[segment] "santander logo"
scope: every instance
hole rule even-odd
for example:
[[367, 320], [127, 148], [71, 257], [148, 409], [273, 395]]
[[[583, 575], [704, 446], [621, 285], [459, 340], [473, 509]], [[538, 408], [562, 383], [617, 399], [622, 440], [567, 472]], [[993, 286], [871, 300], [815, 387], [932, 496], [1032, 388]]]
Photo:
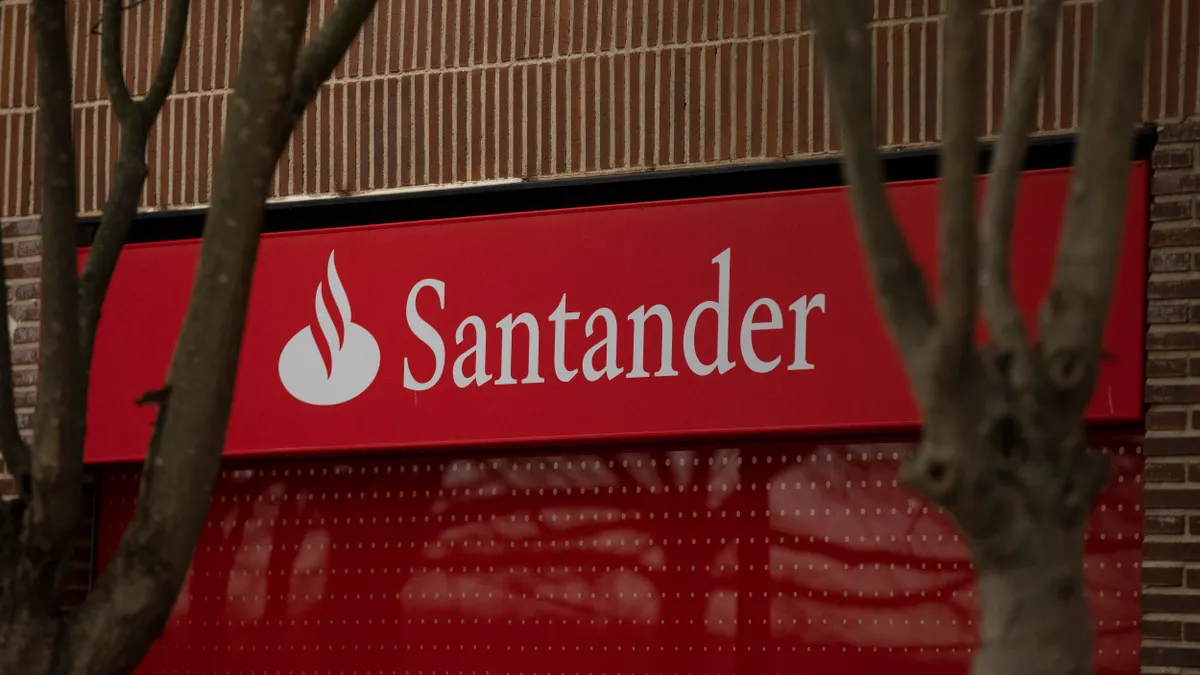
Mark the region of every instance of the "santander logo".
[[289, 394], [304, 403], [320, 406], [331, 406], [348, 402], [363, 393], [373, 382], [379, 370], [381, 357], [378, 343], [371, 333], [352, 321], [350, 301], [338, 275], [332, 250], [327, 263], [326, 282], [338, 315], [336, 322], [326, 306], [322, 291], [324, 283], [318, 283], [315, 296], [315, 311], [322, 342], [318, 342], [311, 325], [304, 327], [289, 340], [280, 354], [278, 365], [280, 381]]
[[[446, 310], [447, 284], [443, 279], [425, 278], [410, 286], [404, 311], [407, 330], [432, 356], [432, 366], [404, 356], [402, 388], [413, 392], [426, 391], [439, 384], [449, 371], [456, 388], [543, 384], [551, 377], [564, 384], [581, 375], [585, 381], [677, 377], [685, 370], [698, 377], [722, 375], [739, 366], [761, 375], [783, 367], [788, 371], [808, 371], [815, 368], [808, 355], [809, 315], [826, 312], [826, 294], [801, 295], [785, 305], [769, 297], [758, 297], [738, 316], [731, 304], [732, 251], [728, 247], [709, 261], [717, 269], [715, 297], [689, 307], [669, 308], [663, 304], [619, 308], [599, 307], [588, 313], [570, 309], [567, 293], [558, 294], [557, 306], [546, 305], [532, 311], [510, 312], [499, 319], [472, 314], [460, 319], [452, 343], [418, 309], [418, 297], [428, 293], [439, 311]], [[315, 307], [319, 336], [307, 325], [290, 339], [279, 356], [278, 373], [284, 388], [298, 401], [317, 406], [333, 406], [353, 400], [371, 386], [380, 369], [380, 346], [373, 335], [352, 321], [350, 303], [330, 252], [325, 282], [317, 284]], [[772, 331], [791, 332], [790, 349], [781, 349], [777, 340], [771, 353], [763, 351], [755, 336]], [[568, 358], [568, 323], [575, 321], [583, 324], [571, 340], [583, 339], [590, 343], [582, 357]], [[699, 337], [702, 316], [714, 315], [715, 335]], [[715, 346], [715, 354], [702, 358], [698, 345], [704, 341]], [[326, 286], [337, 314], [335, 322], [322, 294]], [[517, 350], [527, 350], [523, 372], [518, 372]], [[499, 359], [488, 360], [488, 351], [499, 348]], [[647, 350], [647, 342], [661, 340], [658, 349]], [[674, 350], [679, 345], [682, 364]]]

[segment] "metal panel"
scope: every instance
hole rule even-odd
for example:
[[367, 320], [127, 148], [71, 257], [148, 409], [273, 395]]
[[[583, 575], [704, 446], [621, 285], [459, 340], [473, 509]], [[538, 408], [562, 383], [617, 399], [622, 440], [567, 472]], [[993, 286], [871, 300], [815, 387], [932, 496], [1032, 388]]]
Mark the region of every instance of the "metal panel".
[[[951, 522], [893, 483], [897, 460], [912, 448], [907, 443], [827, 443], [779, 440], [709, 445], [585, 448], [542, 454], [406, 456], [248, 464], [223, 473], [190, 576], [165, 634], [138, 672], [142, 675], [405, 673], [415, 675], [526, 673], [618, 674], [822, 673], [964, 674], [975, 634], [974, 586], [969, 558]], [[1110, 437], [1099, 442], [1113, 450], [1114, 476], [1093, 517], [1088, 543], [1088, 580], [1098, 631], [1097, 674], [1134, 675], [1139, 669], [1142, 456], [1136, 439]], [[103, 562], [110, 556], [136, 499], [137, 479], [133, 472], [113, 471], [102, 478], [99, 551]]]

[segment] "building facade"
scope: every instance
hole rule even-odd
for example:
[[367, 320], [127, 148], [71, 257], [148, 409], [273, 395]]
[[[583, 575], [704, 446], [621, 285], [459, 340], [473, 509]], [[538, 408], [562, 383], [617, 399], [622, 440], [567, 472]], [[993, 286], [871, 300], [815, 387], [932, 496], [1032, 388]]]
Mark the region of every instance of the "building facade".
[[[274, 178], [272, 200], [302, 212], [310, 204], [331, 219], [360, 200], [401, 199], [442, 216], [421, 194], [444, 187], [502, 190], [511, 185], [583, 179], [718, 168], [818, 165], [839, 151], [804, 0], [381, 0], [374, 17], [298, 128]], [[1142, 121], [1152, 128], [1144, 299], [1144, 416], [1135, 441], [1111, 440], [1145, 455], [1144, 466], [1127, 475], [1142, 488], [1140, 531], [1124, 533], [1141, 540], [1139, 599], [1137, 666], [1146, 673], [1200, 672], [1200, 226], [1195, 199], [1200, 192], [1200, 1], [1157, 0], [1143, 89]], [[177, 84], [151, 137], [148, 180], [139, 237], [167, 239], [208, 200], [236, 58], [247, 3], [213, 0], [195, 4]], [[39, 197], [33, 150], [37, 129], [27, 2], [7, 0], [0, 10], [0, 205], [19, 408], [27, 422], [37, 385]], [[878, 125], [882, 143], [899, 156], [936, 149], [941, 135], [942, 3], [935, 0], [877, 0], [872, 32], [876, 50]], [[117, 125], [106, 98], [99, 66], [99, 2], [72, 4], [80, 213], [95, 216], [102, 206], [116, 152]], [[1067, 0], [1037, 122], [1037, 134], [1050, 142], [1076, 131], [1091, 47], [1092, 2]], [[1020, 32], [1022, 2], [990, 0], [987, 11], [986, 133], [997, 133]], [[126, 68], [135, 93], [148, 87], [166, 7], [152, 1], [127, 10]], [[123, 503], [118, 499], [81, 540], [74, 590], [84, 592]], [[91, 487], [96, 504], [105, 505], [105, 489], [119, 495], [128, 475], [100, 473]], [[334, 474], [303, 489], [354, 498]], [[803, 647], [804, 642], [735, 643], [743, 660], [747, 651]], [[570, 642], [567, 632], [541, 646], [528, 642], [529, 653]], [[315, 23], [330, 12], [335, 0], [314, 1]], [[776, 614], [757, 614], [743, 602], [734, 613], [746, 620]], [[733, 660], [731, 670], [758, 670], [761, 661]], [[694, 458], [721, 458], [717, 448], [699, 448]], [[436, 634], [417, 633], [436, 657]], [[650, 449], [645, 460], [667, 461], [670, 452]], [[1128, 672], [1128, 653], [1110, 672]]]

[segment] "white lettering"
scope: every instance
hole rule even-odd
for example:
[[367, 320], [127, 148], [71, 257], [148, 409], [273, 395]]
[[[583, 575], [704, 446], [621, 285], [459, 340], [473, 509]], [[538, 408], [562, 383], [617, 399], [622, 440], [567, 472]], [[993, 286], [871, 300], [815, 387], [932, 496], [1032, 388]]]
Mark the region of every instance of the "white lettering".
[[815, 307], [825, 314], [825, 294], [815, 294], [810, 301], [806, 296], [802, 296], [788, 308], [795, 314], [794, 353], [794, 361], [789, 365], [788, 370], [811, 370], [816, 367], [807, 360], [807, 327], [808, 315]]
[[431, 349], [435, 358], [434, 374], [427, 380], [423, 382], [416, 380], [411, 373], [408, 357], [404, 358], [403, 367], [404, 371], [403, 382], [405, 388], [416, 391], [427, 390], [436, 384], [443, 372], [445, 357], [445, 349], [443, 341], [437, 331], [421, 317], [417, 310], [416, 299], [420, 291], [426, 288], [431, 288], [438, 294], [439, 308], [444, 309], [444, 297], [445, 287], [444, 282], [434, 279], [426, 279], [419, 282], [412, 287], [406, 303], [406, 316], [409, 327], [413, 334]]
[[[686, 360], [690, 369], [699, 376], [706, 376], [716, 370], [722, 375], [734, 367], [735, 363], [729, 360], [728, 354], [730, 271], [730, 249], [727, 248], [711, 260], [718, 265], [718, 300], [704, 302], [698, 305], [689, 316], [686, 323], [683, 338], [683, 347]], [[710, 364], [703, 363], [697, 355], [695, 337], [697, 323], [702, 313], [707, 310], [715, 311], [717, 315], [717, 353], [715, 361]]]
[[[555, 324], [554, 339], [554, 365], [557, 378], [563, 382], [568, 382], [578, 373], [578, 369], [568, 369], [565, 363], [565, 322], [569, 320], [575, 320], [581, 317], [579, 312], [566, 312], [566, 296], [564, 292], [558, 306], [548, 319]], [[590, 336], [590, 319], [588, 332]]]
[[[586, 313], [569, 309], [565, 292], [547, 319], [553, 326], [553, 372], [560, 382], [571, 382], [581, 371], [588, 382], [625, 377], [631, 379], [679, 376], [674, 364], [674, 318], [671, 308], [663, 304], [643, 304], [626, 315], [633, 327], [629, 367], [623, 366], [625, 355], [618, 351], [618, 313], [606, 306], [588, 314], [584, 327], [588, 345], [579, 364], [574, 343], [568, 359], [568, 339], [569, 322], [581, 319]], [[509, 313], [493, 325], [500, 331], [500, 363], [496, 377], [490, 371], [487, 348], [492, 324], [476, 314], [462, 320], [455, 333], [456, 348], [451, 371], [457, 388], [480, 387], [490, 383], [501, 385], [544, 383], [540, 371], [540, 320], [533, 312]], [[699, 376], [727, 373], [738, 364], [730, 358], [731, 248], [727, 248], [710, 260], [717, 268], [717, 297], [692, 306], [682, 329], [682, 350], [689, 370]], [[415, 374], [421, 359], [414, 354], [403, 357], [403, 387], [415, 391], [426, 391], [436, 386], [445, 372], [448, 356], [445, 339], [418, 310], [421, 293], [428, 289], [436, 293], [438, 309], [446, 309], [446, 283], [429, 277], [411, 286], [404, 311], [410, 333], [433, 354], [433, 365], [423, 380]], [[777, 370], [783, 363], [783, 350], [766, 346], [774, 341], [754, 343], [758, 333], [785, 329], [782, 305], [774, 298], [762, 297], [752, 302], [741, 317], [737, 338], [742, 361], [751, 372], [763, 374]], [[786, 370], [805, 371], [816, 368], [807, 354], [809, 321], [812, 311], [826, 312], [826, 295], [819, 293], [800, 297], [786, 308], [794, 314], [793, 357]], [[656, 350], [646, 353], [649, 318], [657, 318], [660, 329], [660, 362], [656, 371], [647, 371]], [[524, 326], [528, 352], [528, 364], [513, 361], [517, 326]], [[709, 311], [715, 317], [715, 344], [707, 333], [698, 341], [699, 324]], [[513, 371], [527, 369], [519, 381]]]
[[511, 313], [497, 323], [497, 327], [501, 329], [501, 366], [500, 377], [496, 379], [495, 384], [500, 385], [516, 384], [517, 380], [512, 377], [512, 340], [514, 328], [518, 324], [524, 325], [528, 331], [529, 345], [528, 352], [529, 356], [527, 376], [519, 382], [524, 384], [535, 383], [543, 383], [544, 379], [539, 376], [538, 366], [539, 346], [539, 328], [536, 318], [531, 314], [526, 312], [514, 317]]
[[[778, 356], [768, 361], [764, 361], [759, 358], [754, 348], [753, 341], [753, 332], [760, 330], [774, 330], [782, 327], [782, 315], [778, 304], [769, 298], [762, 298], [754, 302], [745, 313], [741, 326], [740, 337], [740, 346], [743, 360], [750, 369], [758, 373], [768, 373], [778, 366], [782, 358]], [[762, 322], [755, 321], [754, 316], [760, 307], [767, 307], [770, 317], [768, 321]]]
[[[600, 308], [593, 313], [586, 322], [585, 331], [588, 337], [592, 337], [597, 317], [603, 317], [605, 324], [605, 338], [587, 350], [584, 359], [583, 367], [585, 378], [589, 381], [596, 381], [602, 377], [606, 377], [611, 380], [620, 375], [624, 370], [617, 365], [617, 319], [612, 310], [607, 308]], [[605, 367], [597, 368], [595, 364], [595, 356], [602, 347], [605, 351]]]
[[653, 316], [659, 318], [662, 329], [662, 356], [660, 369], [655, 373], [656, 377], [676, 376], [678, 372], [673, 368], [672, 355], [672, 318], [669, 311], [664, 305], [657, 304], [647, 310], [644, 304], [628, 315], [629, 319], [634, 322], [632, 366], [626, 377], [631, 378], [644, 378], [650, 375], [644, 368], [644, 359], [645, 325], [648, 317]]
[[[456, 358], [453, 368], [454, 381], [458, 387], [463, 388], [473, 384], [481, 386], [491, 380], [492, 376], [486, 372], [486, 329], [481, 317], [472, 315], [467, 317], [458, 327], [456, 333], [456, 343], [461, 345], [465, 337], [465, 328], [469, 326], [474, 330], [475, 342], [471, 347]], [[474, 355], [474, 374], [467, 376], [463, 370], [468, 358]]]

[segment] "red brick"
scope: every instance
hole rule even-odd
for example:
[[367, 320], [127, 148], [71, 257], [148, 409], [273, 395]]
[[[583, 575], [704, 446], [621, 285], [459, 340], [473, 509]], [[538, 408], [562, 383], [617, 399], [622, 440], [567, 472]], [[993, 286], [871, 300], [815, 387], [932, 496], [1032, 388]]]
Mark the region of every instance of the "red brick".
[[1182, 622], [1176, 621], [1167, 621], [1151, 620], [1142, 622], [1142, 634], [1143, 638], [1164, 640], [1181, 640], [1183, 633], [1183, 626]]
[[1158, 135], [1158, 143], [1164, 143], [1187, 142], [1200, 142], [1200, 121], [1191, 120], [1172, 124], [1164, 125], [1160, 128]]
[[1153, 613], [1192, 613], [1200, 608], [1200, 595], [1180, 594], [1164, 594], [1148, 592], [1143, 597], [1143, 612], [1148, 614]]
[[1152, 156], [1152, 167], [1157, 170], [1164, 169], [1173, 169], [1188, 168], [1194, 166], [1194, 156], [1192, 147], [1168, 147], [1155, 150]]
[[[1192, 563], [1200, 562], [1200, 541], [1163, 542], [1147, 541], [1143, 545], [1143, 556], [1147, 560], [1170, 562], [1178, 561]], [[1156, 611], [1170, 611], [1168, 610], [1152, 610]]]
[[[1200, 226], [1194, 225], [1179, 226], [1175, 225], [1164, 226], [1159, 224], [1151, 227], [1149, 242], [1151, 247], [1179, 246], [1189, 246], [1200, 245]], [[1187, 208], [1188, 215], [1183, 217], [1190, 218], [1192, 212], [1190, 204]], [[1155, 202], [1160, 203], [1175, 203], [1173, 202]]]
[[1188, 279], [1151, 279], [1148, 284], [1147, 295], [1148, 299], [1187, 299], [1200, 298], [1200, 278], [1192, 278]]
[[42, 252], [41, 238], [37, 239], [19, 241], [14, 243], [15, 250], [14, 253], [16, 257], [33, 257], [40, 256]]
[[1195, 456], [1200, 455], [1200, 436], [1151, 436], [1146, 438], [1144, 445], [1146, 456]]
[[1192, 320], [1192, 308], [1187, 304], [1176, 302], [1149, 302], [1147, 308], [1147, 322], [1151, 324], [1170, 324], [1187, 323]]
[[40, 298], [40, 282], [33, 282], [35, 283], [9, 284], [7, 293], [9, 301], [35, 300]]
[[1144, 646], [1142, 650], [1142, 666], [1177, 667], [1200, 667], [1200, 648]]
[[37, 370], [30, 368], [29, 369], [17, 370], [14, 373], [14, 386], [19, 387], [36, 385], [37, 381]]
[[1146, 414], [1146, 429], [1165, 431], [1181, 431], [1187, 428], [1189, 415], [1186, 410], [1178, 409], [1166, 409], [1159, 407], [1153, 407]]
[[1153, 177], [1151, 185], [1151, 192], [1155, 195], [1194, 193], [1200, 191], [1200, 176], [1193, 174], [1182, 174], [1158, 174]]
[[1184, 533], [1184, 521], [1182, 516], [1147, 512], [1143, 521], [1143, 528], [1144, 534], [1150, 535], [1159, 534], [1163, 535]]
[[1185, 272], [1192, 269], [1192, 253], [1186, 251], [1164, 250], [1151, 251], [1149, 267], [1151, 273], [1164, 272]]
[[1147, 384], [1145, 400], [1149, 403], [1191, 403], [1200, 402], [1200, 384], [1178, 384], [1169, 382], [1156, 382]]
[[36, 321], [40, 320], [40, 303], [36, 302], [24, 302], [16, 304], [10, 304], [8, 308], [8, 314], [13, 320], [21, 322], [30, 321]]
[[1189, 327], [1156, 330], [1149, 332], [1146, 339], [1146, 348], [1152, 350], [1175, 350], [1200, 349], [1200, 330]]
[[14, 392], [15, 404], [17, 408], [32, 407], [36, 404], [36, 390], [23, 390]]
[[1142, 585], [1148, 587], [1180, 587], [1183, 583], [1184, 571], [1181, 565], [1166, 567], [1143, 567], [1141, 576], [1142, 580]]
[[38, 360], [38, 350], [36, 346], [22, 345], [14, 345], [12, 351], [12, 357], [14, 365], [21, 365], [36, 364]]
[[1159, 378], [1170, 377], [1182, 377], [1188, 375], [1189, 363], [1188, 358], [1183, 356], [1168, 356], [1153, 354], [1147, 358], [1147, 376]]
[[23, 326], [17, 328], [13, 333], [13, 344], [35, 344], [39, 341], [40, 331], [39, 326]]
[[1143, 497], [1143, 503], [1146, 508], [1200, 508], [1200, 489], [1156, 489], [1146, 488]]
[[7, 223], [0, 227], [0, 232], [4, 238], [39, 235], [41, 232], [41, 227], [40, 220], [34, 219], [26, 220]]
[[1168, 483], [1180, 483], [1184, 482], [1187, 476], [1187, 469], [1185, 464], [1176, 462], [1152, 462], [1146, 463], [1144, 477], [1147, 482]]
[[40, 279], [41, 273], [41, 262], [27, 262], [25, 263], [5, 264], [5, 278], [11, 280]]

